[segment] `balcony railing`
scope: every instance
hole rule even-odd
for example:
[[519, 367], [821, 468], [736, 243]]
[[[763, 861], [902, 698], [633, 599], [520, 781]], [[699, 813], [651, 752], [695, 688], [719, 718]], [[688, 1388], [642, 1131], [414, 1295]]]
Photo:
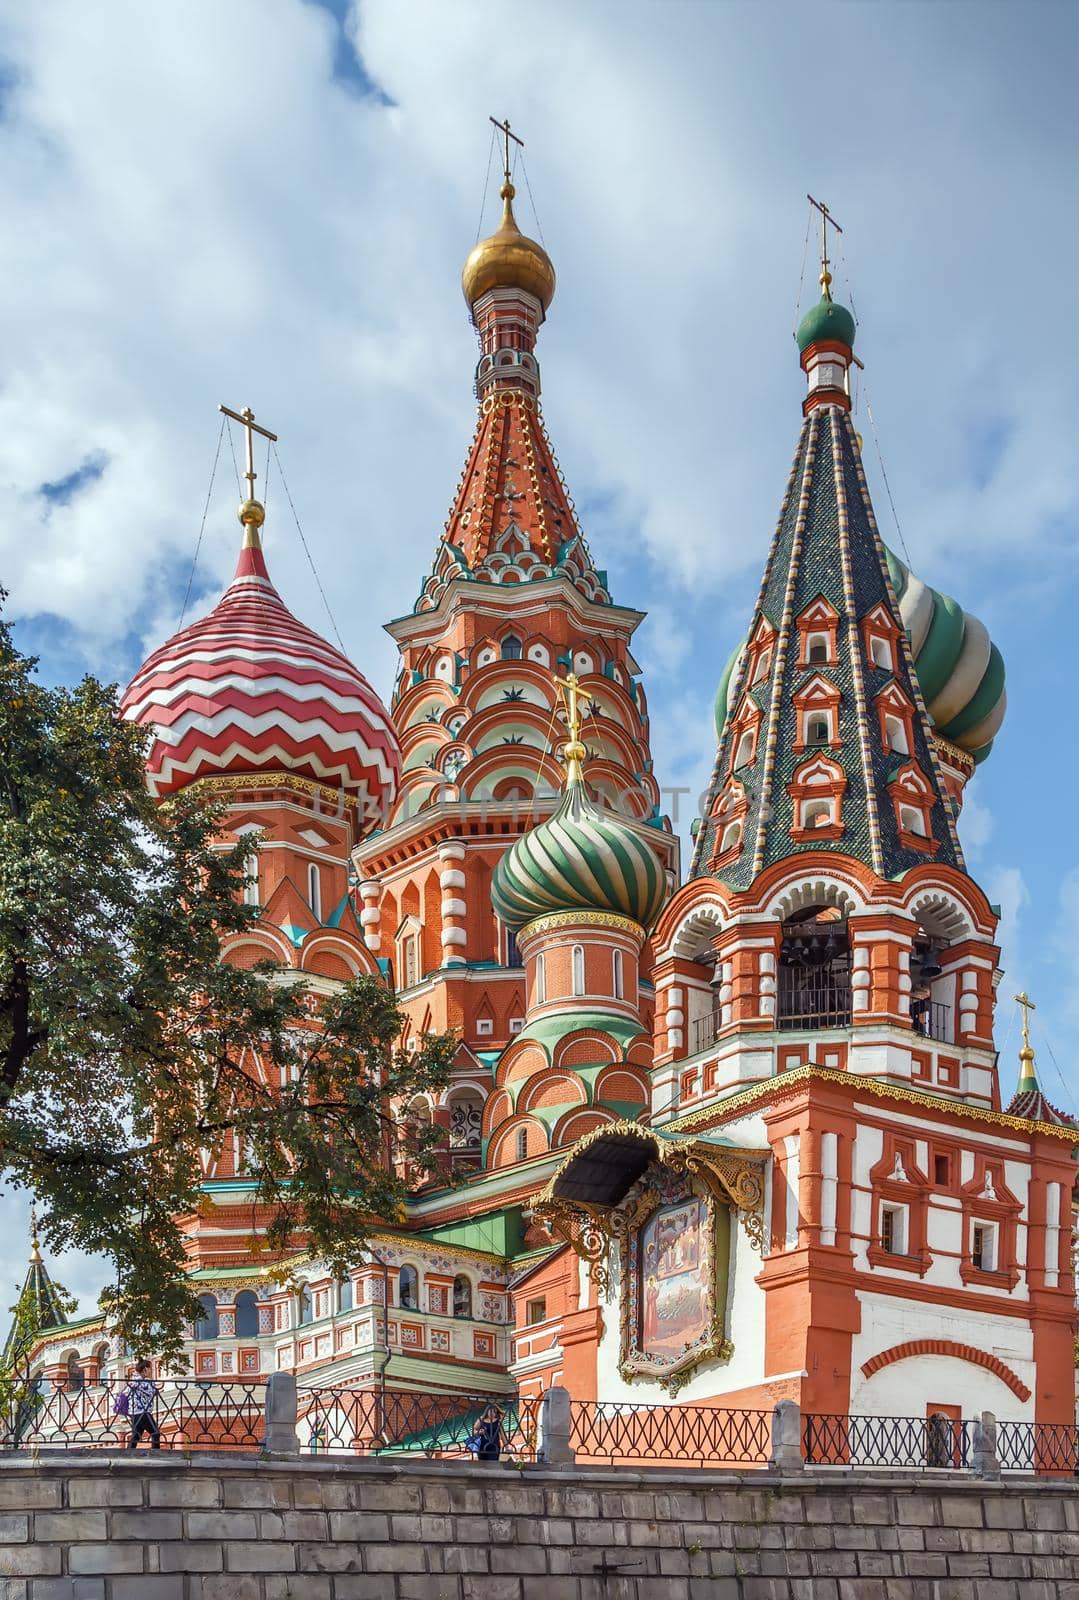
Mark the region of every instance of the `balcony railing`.
[[721, 1012], [717, 1010], [695, 1020], [693, 1024], [693, 1053], [697, 1053], [708, 1048], [716, 1041], [721, 1025]]
[[945, 1043], [952, 1042], [951, 1021], [951, 1008], [945, 1004], [933, 1001], [913, 1001], [911, 1007], [912, 1030], [923, 1037]]
[[851, 1026], [851, 995], [849, 971], [828, 969], [817, 970], [780, 965], [779, 971], [777, 1028], [786, 1029], [804, 1029]]

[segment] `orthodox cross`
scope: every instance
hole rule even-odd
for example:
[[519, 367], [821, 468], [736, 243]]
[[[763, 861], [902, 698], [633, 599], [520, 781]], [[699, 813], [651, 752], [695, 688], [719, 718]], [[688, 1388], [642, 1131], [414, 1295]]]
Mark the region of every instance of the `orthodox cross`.
[[248, 483], [248, 500], [255, 500], [255, 480], [253, 434], [257, 433], [272, 442], [276, 442], [278, 436], [254, 421], [254, 414], [249, 406], [239, 413], [219, 403], [219, 411], [228, 417], [240, 423], [246, 431], [246, 471], [244, 475]]
[[504, 142], [504, 176], [506, 183], [510, 182], [511, 177], [510, 168], [510, 140], [519, 147], [523, 149], [523, 141], [516, 135], [512, 133], [508, 119], [500, 123], [491, 115], [488, 119], [498, 131], [502, 134]]
[[567, 723], [571, 742], [580, 743], [582, 721], [579, 705], [579, 695], [580, 681], [571, 669], [564, 679], [555, 677], [555, 681], [562, 690], [567, 712]]
[[1029, 1013], [1037, 1008], [1035, 1003], [1029, 1000], [1028, 994], [1024, 991], [1015, 996], [1015, 1001], [1022, 1007], [1023, 1050], [1030, 1050], [1029, 1029]]
[[843, 230], [837, 222], [825, 203], [817, 201], [812, 195], [807, 195], [809, 202], [821, 214], [822, 240], [822, 282], [829, 273], [827, 230], [829, 223], [836, 232], [841, 234]]

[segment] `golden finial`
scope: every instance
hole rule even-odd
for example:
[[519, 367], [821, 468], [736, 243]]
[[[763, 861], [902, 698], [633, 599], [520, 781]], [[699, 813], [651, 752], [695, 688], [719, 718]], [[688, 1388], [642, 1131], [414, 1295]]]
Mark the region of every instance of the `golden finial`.
[[832, 275], [829, 267], [827, 231], [829, 223], [838, 234], [843, 231], [832, 215], [825, 203], [817, 201], [812, 195], [807, 195], [811, 205], [817, 209], [821, 216], [822, 235], [821, 252], [822, 267], [819, 280], [824, 299], [832, 300], [831, 291]]
[[262, 548], [259, 531], [265, 520], [265, 508], [255, 497], [255, 483], [257, 475], [254, 468], [254, 455], [253, 434], [257, 433], [275, 443], [278, 436], [255, 422], [252, 410], [248, 407], [239, 413], [219, 403], [219, 411], [242, 425], [246, 436], [246, 470], [244, 476], [248, 484], [247, 496], [238, 511], [239, 519], [245, 530], [242, 548]]
[[1029, 1028], [1029, 1013], [1037, 1008], [1024, 990], [1013, 998], [1022, 1009], [1022, 1022], [1023, 1044], [1019, 1052], [1020, 1068], [1020, 1078], [1018, 1086], [1018, 1092], [1038, 1087], [1035, 1065], [1035, 1053], [1030, 1043]]
[[31, 1264], [41, 1264], [41, 1257], [36, 1214], [35, 1210], [31, 1208], [30, 1221], [30, 1231], [31, 1247], [30, 1260]]
[[580, 681], [571, 668], [565, 678], [554, 678], [562, 691], [566, 708], [569, 739], [563, 750], [563, 758], [566, 764], [567, 784], [584, 782], [582, 763], [587, 753], [586, 748], [581, 739], [582, 720], [579, 701]]
[[484, 294], [494, 288], [521, 288], [532, 294], [546, 311], [554, 295], [556, 278], [554, 268], [542, 245], [522, 234], [513, 215], [512, 202], [516, 192], [511, 178], [510, 142], [523, 149], [523, 141], [511, 132], [508, 120], [501, 122], [490, 116], [492, 123], [504, 139], [503, 185], [500, 192], [503, 203], [503, 213], [499, 228], [489, 237], [478, 242], [467, 258], [462, 275], [462, 287], [470, 307]]

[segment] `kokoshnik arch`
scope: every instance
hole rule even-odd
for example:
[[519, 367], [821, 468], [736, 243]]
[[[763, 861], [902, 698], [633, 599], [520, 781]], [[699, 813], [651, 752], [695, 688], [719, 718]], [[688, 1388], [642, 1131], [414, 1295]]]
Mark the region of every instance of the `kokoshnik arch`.
[[[369, 1258], [340, 1283], [302, 1251], [279, 1286], [250, 1264], [247, 1241], [265, 1225], [232, 1149], [206, 1159], [203, 1211], [187, 1221], [191, 1271], [204, 1307], [189, 1344], [196, 1376], [225, 1378], [288, 1369], [330, 1385], [512, 1394], [564, 1383], [575, 1397], [764, 1406], [787, 1396], [816, 1411], [894, 1414], [943, 1408], [1054, 1422], [1074, 1419], [1072, 1188], [1079, 1129], [1043, 1098], [1027, 1040], [1016, 1095], [1003, 1104], [993, 1043], [998, 913], [965, 868], [958, 820], [964, 792], [1004, 718], [1004, 666], [983, 625], [910, 571], [880, 540], [851, 414], [855, 319], [833, 299], [825, 252], [820, 299], [798, 327], [804, 415], [754, 611], [729, 661], [717, 659], [716, 760], [686, 882], [652, 768], [648, 704], [631, 643], [643, 613], [615, 602], [586, 542], [542, 419], [537, 338], [556, 292], [547, 252], [519, 230], [507, 163], [501, 224], [468, 255], [462, 285], [479, 344], [476, 428], [445, 527], [412, 609], [388, 624], [401, 658], [388, 710], [353, 663], [294, 617], [270, 580], [252, 477], [236, 576], [217, 607], [154, 651], [127, 689], [124, 713], [154, 732], [146, 778], [157, 795], [200, 783], [225, 796], [227, 838], [264, 837], [249, 895], [258, 913], [226, 958], [247, 964], [270, 955], [322, 992], [362, 972], [394, 986], [412, 1037], [450, 1027], [460, 1040], [448, 1089], [397, 1110], [443, 1131], [445, 1177], [411, 1194], [405, 1220], [377, 1230]], [[63, 1384], [123, 1370], [122, 1357], [98, 1318], [45, 1333], [33, 1357], [42, 1378]], [[48, 1303], [47, 1271], [34, 1253], [34, 1285]]]

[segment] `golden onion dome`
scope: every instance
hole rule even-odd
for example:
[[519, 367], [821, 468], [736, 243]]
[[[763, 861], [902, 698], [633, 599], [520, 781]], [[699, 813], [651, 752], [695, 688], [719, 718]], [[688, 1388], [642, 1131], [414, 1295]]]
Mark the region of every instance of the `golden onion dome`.
[[536, 297], [545, 312], [554, 296], [556, 280], [554, 267], [542, 246], [521, 233], [513, 214], [512, 203], [515, 193], [514, 186], [507, 180], [500, 191], [504, 206], [502, 220], [496, 232], [476, 245], [468, 256], [462, 272], [462, 288], [470, 307], [484, 294], [493, 288], [513, 288], [523, 290]]

